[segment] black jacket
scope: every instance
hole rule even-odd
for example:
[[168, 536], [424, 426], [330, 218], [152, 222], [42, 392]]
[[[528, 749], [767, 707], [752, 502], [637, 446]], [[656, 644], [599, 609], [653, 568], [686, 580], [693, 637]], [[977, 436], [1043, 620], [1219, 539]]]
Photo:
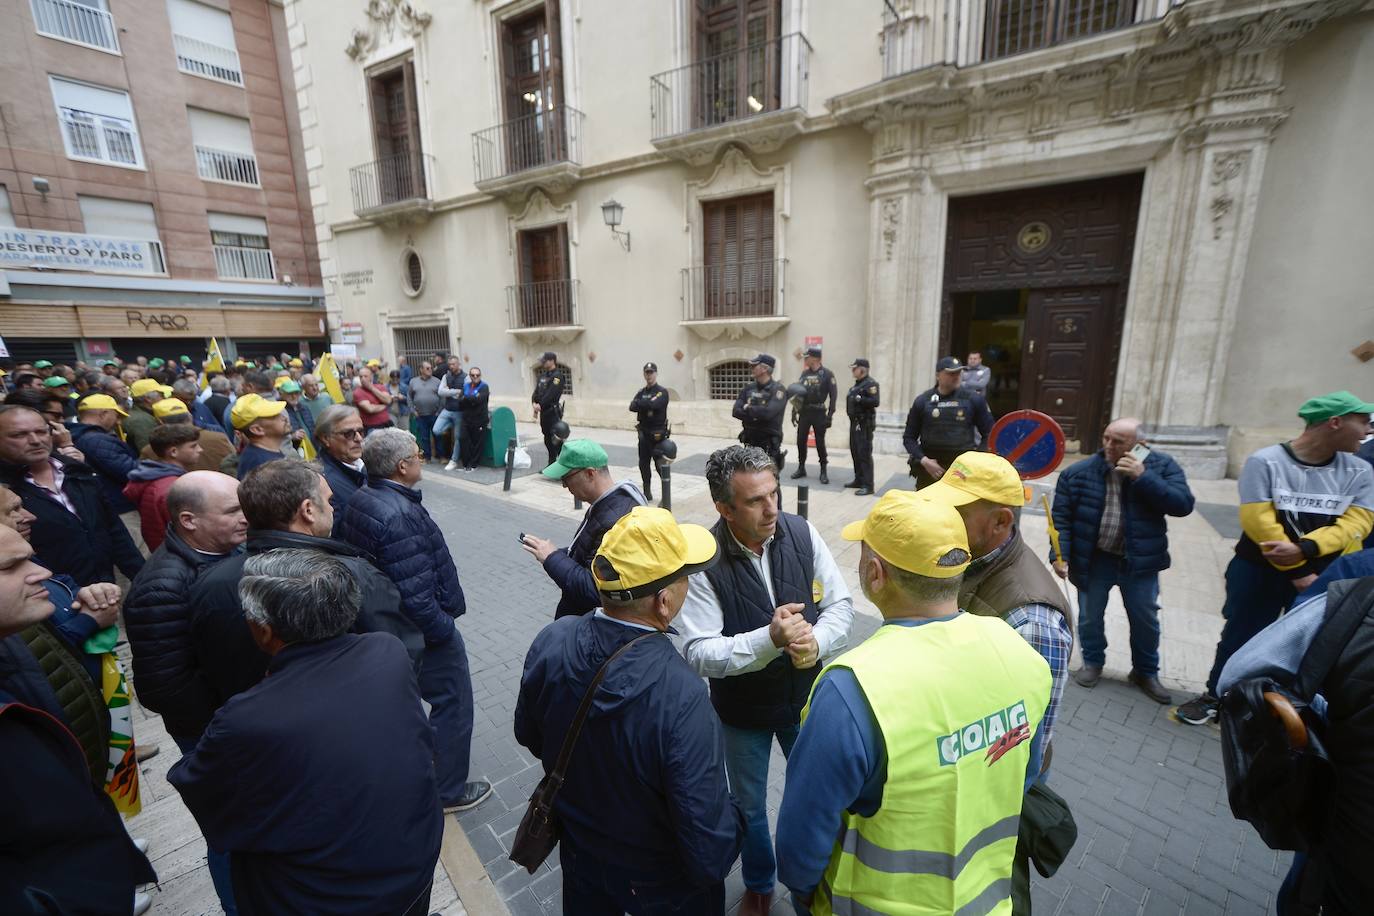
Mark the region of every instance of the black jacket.
[[781, 436], [783, 417], [787, 403], [786, 389], [774, 379], [761, 386], [755, 381], [742, 388], [732, 411], [732, 416], [742, 422], [744, 430], [761, 432]]
[[982, 441], [981, 449], [986, 450], [993, 423], [993, 418], [983, 395], [971, 389], [960, 388], [947, 395], [941, 395], [936, 385], [918, 395], [909, 410], [903, 434], [903, 445], [911, 458], [917, 461], [926, 456], [926, 451], [961, 453], [975, 448], [974, 429], [980, 433]]
[[[667, 635], [654, 634], [630, 650], [608, 670], [574, 750], [564, 783], [555, 801], [565, 842], [601, 861], [660, 877], [663, 884], [681, 882], [685, 892], [722, 881], [729, 873], [742, 845], [743, 825], [738, 805], [726, 786], [722, 729], [700, 680], [675, 649]], [[514, 718], [516, 740], [542, 761], [546, 773], [551, 771], [583, 693], [599, 668], [618, 648], [647, 632], [591, 615], [556, 620], [536, 636], [526, 656]]]
[[245, 550], [208, 569], [197, 581], [190, 594], [192, 638], [197, 666], [214, 696], [216, 710], [231, 697], [260, 682], [267, 670], [269, 658], [256, 647], [245, 622], [238, 587], [248, 556], [279, 548], [314, 549], [330, 554], [347, 566], [360, 585], [361, 610], [352, 632], [388, 632], [402, 640], [414, 664], [418, 662], [424, 647], [422, 634], [401, 611], [399, 594], [393, 584], [373, 566], [366, 554], [341, 541], [282, 531], [249, 531]]
[[633, 483], [622, 482], [589, 507], [580, 526], [568, 548], [559, 548], [549, 555], [543, 563], [546, 572], [562, 591], [555, 613], [555, 618], [573, 614], [583, 614], [601, 605], [601, 599], [590, 571], [591, 563], [606, 533], [621, 518], [637, 506], [647, 504], [641, 492]]
[[667, 410], [670, 400], [670, 392], [662, 386], [656, 384], [640, 389], [630, 403], [629, 410], [637, 415], [636, 428], [642, 431], [662, 431], [668, 428]]
[[229, 555], [205, 555], [192, 548], [169, 526], [167, 537], [132, 584], [124, 604], [123, 615], [133, 658], [134, 688], [142, 705], [162, 715], [169, 734], [182, 738], [199, 736], [216, 708], [215, 697], [198, 666], [192, 639], [189, 597], [194, 580], [208, 567]]
[[337, 521], [351, 497], [366, 481], [365, 473], [342, 463], [331, 455], [321, 446], [317, 448], [321, 470], [331, 489], [332, 493], [330, 501]]
[[76, 516], [41, 488], [25, 480], [28, 468], [0, 463], [0, 481], [11, 487], [21, 499], [25, 508], [36, 516], [29, 538], [35, 554], [44, 558], [44, 564], [54, 572], [68, 575], [82, 586], [97, 582], [115, 582], [115, 565], [130, 579], [135, 579], [145, 562], [124, 524], [104, 496], [96, 472], [85, 464], [54, 453], [53, 459], [64, 467], [63, 492], [76, 508]]
[[139, 459], [133, 448], [102, 427], [77, 422], [70, 427], [74, 446], [85, 455], [86, 462], [100, 477], [103, 493], [117, 513], [132, 511], [135, 507], [123, 494], [123, 489], [127, 482], [129, 473], [137, 467]]
[[475, 389], [471, 387], [470, 382], [463, 384], [463, 392], [457, 400], [464, 425], [471, 427], [484, 427], [488, 424], [490, 389], [485, 381], [481, 381]]

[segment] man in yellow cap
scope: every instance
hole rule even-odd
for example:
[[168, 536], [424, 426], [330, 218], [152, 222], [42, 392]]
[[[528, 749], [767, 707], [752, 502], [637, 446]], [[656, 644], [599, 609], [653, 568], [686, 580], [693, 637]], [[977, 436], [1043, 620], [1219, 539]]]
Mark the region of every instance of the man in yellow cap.
[[536, 636], [527, 654], [515, 715], [515, 737], [552, 772], [583, 696], [591, 691], [595, 699], [574, 744], [565, 780], [554, 801], [560, 825], [564, 908], [580, 914], [682, 914], [686, 916], [720, 916], [724, 911], [724, 881], [741, 849], [743, 828], [739, 809], [726, 784], [721, 727], [703, 683], [677, 652], [667, 635], [687, 595], [689, 574], [712, 567], [718, 557], [715, 537], [699, 525], [679, 525], [667, 510], [640, 506], [621, 518], [605, 535], [591, 568], [604, 605], [592, 614], [562, 616]]
[[1039, 736], [1052, 682], [1045, 661], [1001, 621], [958, 611], [958, 594], [970, 555], [963, 523], [954, 507], [906, 491], [888, 491], [864, 520], [845, 527], [843, 537], [862, 541], [858, 573], [863, 592], [880, 609], [885, 623], [872, 638], [826, 667], [814, 686], [789, 763], [777, 834], [779, 875], [797, 903], [811, 913], [1008, 913], [1013, 859], [1025, 787], [1038, 771]]
[[284, 458], [282, 446], [290, 435], [290, 423], [285, 414], [286, 404], [281, 401], [268, 400], [254, 393], [239, 397], [230, 410], [234, 428], [247, 440], [247, 444], [240, 452], [236, 475], [241, 480], [257, 467], [268, 462]]
[[[153, 405], [153, 413], [160, 426], [175, 425], [184, 425], [198, 429], [200, 450], [193, 470], [207, 470], [220, 471], [226, 459], [234, 455], [234, 448], [225, 433], [204, 428], [194, 427], [193, 418], [188, 407], [178, 398], [167, 398]], [[151, 442], [140, 453], [139, 458], [144, 461], [160, 460]]]
[[89, 395], [77, 405], [77, 422], [71, 427], [72, 443], [85, 455], [85, 461], [98, 475], [103, 493], [117, 513], [133, 512], [136, 507], [122, 494], [130, 472], [138, 465], [137, 452], [118, 436], [120, 421], [128, 416], [110, 396], [102, 394]]
[[127, 442], [133, 447], [136, 453], [148, 444], [150, 433], [157, 424], [152, 412], [152, 405], [165, 397], [162, 384], [156, 380], [144, 378], [135, 380], [129, 387], [132, 400], [132, 407], [122, 423]]

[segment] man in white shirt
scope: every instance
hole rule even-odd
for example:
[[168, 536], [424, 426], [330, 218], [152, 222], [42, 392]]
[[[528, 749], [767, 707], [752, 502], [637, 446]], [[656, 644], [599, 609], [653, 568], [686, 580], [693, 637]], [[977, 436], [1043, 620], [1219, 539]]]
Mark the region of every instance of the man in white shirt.
[[712, 530], [719, 546], [720, 560], [711, 570], [691, 575], [688, 595], [677, 622], [684, 658], [697, 673], [710, 679], [710, 693], [725, 734], [727, 776], [746, 818], [746, 835], [742, 855], [746, 894], [739, 910], [740, 916], [768, 913], [777, 871], [765, 808], [770, 748], [775, 737], [785, 756], [789, 754], [798, 734], [800, 714], [824, 659], [844, 651], [854, 613], [851, 597], [834, 559], [814, 526], [798, 516], [778, 511], [778, 473], [769, 455], [761, 448], [736, 445], [717, 451], [709, 458], [705, 474], [720, 518]]

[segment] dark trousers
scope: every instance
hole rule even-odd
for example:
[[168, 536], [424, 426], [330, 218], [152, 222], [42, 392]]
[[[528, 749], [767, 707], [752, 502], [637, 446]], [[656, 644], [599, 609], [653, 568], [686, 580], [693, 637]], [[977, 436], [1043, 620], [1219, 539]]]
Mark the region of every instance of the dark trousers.
[[474, 717], [473, 694], [469, 666], [463, 639], [455, 624], [452, 641], [439, 645], [426, 645], [422, 655], [418, 685], [422, 698], [431, 705], [429, 720], [434, 733], [436, 774], [440, 801], [447, 806], [461, 797], [468, 778]]
[[1143, 676], [1157, 675], [1159, 668], [1159, 651], [1160, 629], [1158, 617], [1159, 574], [1152, 572], [1128, 572], [1126, 558], [1094, 549], [1083, 586], [1078, 589], [1078, 621], [1080, 645], [1085, 666], [1104, 666], [1107, 646], [1104, 621], [1110, 591], [1115, 585], [1120, 591], [1129, 623], [1131, 659], [1134, 672]]
[[[937, 462], [947, 471], [952, 461], [968, 449], [947, 450], [927, 448], [923, 447], [924, 454]], [[916, 481], [915, 489], [918, 490], [935, 482], [936, 478], [930, 475], [919, 461], [911, 459], [909, 463]]]
[[437, 414], [431, 415], [423, 415], [415, 414], [414, 421], [418, 432], [417, 437], [419, 446], [426, 461], [438, 453], [431, 445], [434, 425], [437, 419]]
[[1222, 611], [1225, 622], [1216, 650], [1214, 662], [1206, 684], [1206, 692], [1216, 696], [1217, 682], [1226, 663], [1237, 650], [1263, 629], [1276, 620], [1293, 602], [1297, 592], [1287, 574], [1277, 570], [1267, 563], [1254, 563], [1235, 555], [1225, 570], [1225, 600]]
[[[207, 843], [206, 848], [207, 854], [206, 858], [208, 870], [222, 909], [227, 916], [237, 916], [238, 912], [233, 889], [229, 852], [211, 849]], [[198, 738], [170, 736], [183, 756], [193, 751], [198, 743]]]
[[661, 431], [640, 429], [638, 433], [638, 460], [644, 493], [648, 496], [651, 492], [653, 459], [653, 450], [657, 443], [656, 436], [661, 436]]
[[827, 464], [827, 452], [825, 440], [825, 433], [831, 423], [824, 410], [803, 410], [799, 414], [797, 446], [799, 467], [804, 466], [808, 455], [807, 439], [810, 433], [815, 432], [816, 450], [819, 463], [824, 468]]
[[552, 432], [554, 424], [561, 419], [559, 409], [556, 407], [548, 410], [541, 410], [540, 417], [540, 426], [548, 457], [548, 463], [551, 464], [556, 461], [563, 445], [557, 441]]
[[680, 881], [665, 881], [662, 876], [629, 869], [620, 864], [594, 857], [565, 839], [560, 846], [560, 859], [563, 875], [563, 916], [620, 916], [627, 913], [633, 916], [724, 916], [724, 885], [722, 881], [706, 887], [690, 885]]
[[468, 468], [476, 467], [481, 457], [482, 449], [486, 439], [487, 428], [479, 422], [469, 423], [465, 421], [462, 425], [462, 433], [460, 439], [461, 464]]
[[849, 446], [854, 469], [854, 481], [871, 489], [875, 489], [872, 450], [873, 435], [872, 418], [859, 417], [850, 419]]

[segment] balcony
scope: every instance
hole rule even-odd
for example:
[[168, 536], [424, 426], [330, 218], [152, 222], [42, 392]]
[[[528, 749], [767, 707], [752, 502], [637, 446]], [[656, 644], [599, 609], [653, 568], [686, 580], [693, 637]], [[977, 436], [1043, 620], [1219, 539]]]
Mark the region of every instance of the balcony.
[[583, 330], [578, 318], [579, 281], [570, 279], [524, 283], [507, 286], [508, 314], [508, 332], [529, 342], [566, 343], [577, 337]]
[[723, 143], [738, 142], [757, 152], [770, 152], [800, 133], [806, 116], [811, 46], [801, 32], [792, 34], [709, 58], [653, 76], [650, 80], [651, 140], [658, 150], [698, 164], [710, 161]]
[[88, 46], [119, 54], [117, 35], [111, 14], [105, 10], [71, 0], [32, 0], [32, 9], [37, 30], [39, 34]]
[[350, 175], [354, 212], [358, 217], [379, 223], [402, 222], [427, 219], [434, 206], [430, 191], [434, 165], [433, 157], [425, 154], [403, 153], [382, 158], [350, 169]]
[[569, 187], [577, 178], [582, 154], [582, 136], [585, 117], [582, 112], [568, 106], [557, 106], [545, 111], [535, 112], [473, 134], [474, 173], [476, 187], [489, 193], [517, 193], [539, 184], [556, 193]]
[[719, 265], [701, 265], [682, 270], [683, 326], [707, 340], [713, 340], [727, 333], [731, 339], [738, 339], [746, 332], [759, 339], [766, 338], [791, 322], [785, 314], [784, 301], [786, 259], [744, 261]]
[[133, 124], [121, 118], [111, 117], [69, 108], [61, 108], [59, 114], [68, 154], [71, 158], [88, 160], [112, 164], [138, 167], [142, 165], [138, 136]]
[[213, 245], [218, 277], [224, 279], [253, 280], [276, 280], [274, 259], [269, 249], [237, 246]]
[[194, 149], [197, 162], [197, 171], [200, 178], [207, 180], [255, 187], [260, 185], [257, 162], [253, 154], [222, 150], [196, 145]]
[[180, 34], [173, 34], [173, 41], [178, 68], [182, 72], [242, 87], [244, 83], [239, 56], [236, 50]]

